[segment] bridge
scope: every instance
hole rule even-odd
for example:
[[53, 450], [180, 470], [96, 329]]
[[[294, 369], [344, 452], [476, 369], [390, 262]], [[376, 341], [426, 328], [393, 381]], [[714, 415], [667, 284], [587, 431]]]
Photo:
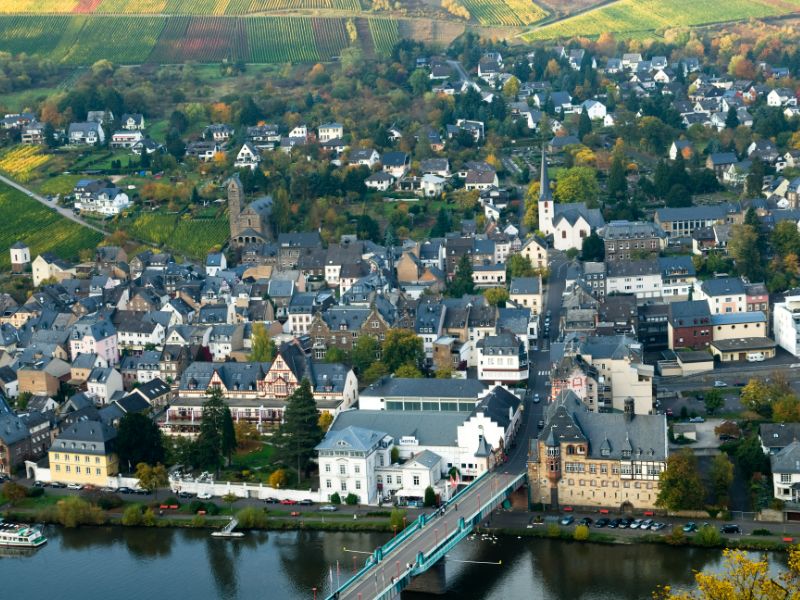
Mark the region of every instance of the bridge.
[[413, 578], [427, 571], [466, 537], [496, 508], [524, 483], [526, 473], [503, 473], [495, 471], [485, 473], [455, 495], [448, 502], [444, 513], [423, 514], [390, 541], [375, 550], [366, 561], [364, 567], [328, 596], [326, 600], [391, 600], [399, 597], [401, 592], [410, 584]]

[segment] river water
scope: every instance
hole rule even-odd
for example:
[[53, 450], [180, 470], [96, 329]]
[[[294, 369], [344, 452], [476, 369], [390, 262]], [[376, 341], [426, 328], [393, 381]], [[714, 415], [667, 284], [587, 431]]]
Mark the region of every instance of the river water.
[[[31, 556], [0, 556], [0, 600], [187, 600], [224, 599], [273, 600], [314, 598], [313, 588], [317, 586], [320, 599], [329, 588], [331, 572], [343, 582], [353, 569], [353, 556], [363, 559], [342, 549], [369, 551], [388, 539], [388, 535], [302, 531], [284, 532], [251, 532], [237, 541], [212, 539], [207, 530], [165, 529], [137, 529], [114, 527], [64, 529], [51, 526], [45, 530], [50, 542]], [[694, 570], [719, 570], [722, 556], [719, 550], [677, 549], [660, 545], [613, 546], [505, 537], [495, 541], [465, 540], [449, 555], [445, 566], [448, 584], [446, 598], [485, 600], [514, 598], [527, 599], [584, 600], [646, 599], [658, 585], [668, 583], [681, 589], [692, 585]], [[407, 594], [403, 598], [434, 600], [435, 596]], [[502, 565], [460, 563], [467, 560], [494, 563], [502, 561]]]

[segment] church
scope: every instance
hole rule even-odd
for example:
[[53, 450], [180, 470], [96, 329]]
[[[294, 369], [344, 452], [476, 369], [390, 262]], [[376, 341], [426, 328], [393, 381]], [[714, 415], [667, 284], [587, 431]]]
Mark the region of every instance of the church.
[[600, 209], [589, 209], [585, 203], [576, 203], [556, 204], [553, 198], [547, 168], [546, 153], [543, 148], [542, 157], [538, 210], [539, 228], [547, 237], [552, 236], [553, 246], [556, 250], [582, 249], [583, 238], [588, 237], [592, 231], [604, 226], [605, 222]]
[[229, 179], [227, 186], [227, 195], [229, 215], [231, 245], [235, 247], [242, 247], [249, 244], [266, 242], [272, 238], [270, 219], [272, 207], [272, 198], [268, 196], [254, 200], [242, 210], [242, 204], [244, 200], [244, 188], [237, 173]]

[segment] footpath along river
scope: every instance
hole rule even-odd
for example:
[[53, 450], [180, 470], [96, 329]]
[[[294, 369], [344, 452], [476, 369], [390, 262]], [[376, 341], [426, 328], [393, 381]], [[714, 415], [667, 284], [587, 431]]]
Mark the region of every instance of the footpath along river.
[[[331, 572], [343, 582], [353, 569], [353, 555], [362, 563], [364, 556], [344, 552], [343, 547], [367, 552], [385, 541], [389, 536], [378, 534], [302, 531], [280, 532], [250, 532], [239, 541], [212, 539], [208, 530], [165, 529], [138, 529], [111, 527], [69, 529], [47, 526], [48, 544], [31, 556], [10, 556], [0, 551], [0, 598], [7, 600], [142, 600], [205, 600], [222, 599], [273, 600], [314, 598], [314, 586], [320, 599], [330, 588]], [[668, 583], [681, 589], [692, 585], [694, 570], [719, 570], [722, 558], [721, 551], [653, 545], [613, 546], [504, 536], [496, 541], [465, 540], [449, 556], [446, 566], [448, 589], [444, 598], [484, 600], [505, 599], [604, 600], [647, 599], [658, 585]], [[404, 598], [418, 600], [436, 597], [407, 593]], [[780, 568], [786, 559], [773, 554], [774, 567]], [[461, 563], [467, 560], [493, 563], [502, 561], [502, 565]]]

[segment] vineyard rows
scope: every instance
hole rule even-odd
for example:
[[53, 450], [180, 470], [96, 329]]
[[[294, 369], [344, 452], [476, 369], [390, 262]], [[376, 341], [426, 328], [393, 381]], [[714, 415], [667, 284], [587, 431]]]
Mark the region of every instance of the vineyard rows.
[[229, 236], [229, 226], [227, 218], [189, 219], [181, 218], [176, 215], [146, 213], [141, 215], [124, 228], [135, 237], [159, 246], [164, 246], [194, 259], [202, 259], [212, 247], [223, 245]]
[[[6, 186], [0, 186], [0, 214], [4, 215], [0, 222], [0, 247], [8, 248], [15, 242], [20, 240], [29, 245], [33, 258], [43, 252], [51, 252], [64, 259], [77, 259], [80, 250], [97, 246], [103, 238], [101, 234], [65, 219], [24, 194]], [[10, 259], [7, 251], [0, 254], [0, 269], [8, 269]]]
[[661, 0], [621, 0], [611, 4], [533, 31], [523, 36], [529, 41], [541, 39], [570, 38], [577, 35], [586, 36], [598, 36], [604, 32], [626, 33], [643, 32], [676, 27], [714, 23], [721, 19], [732, 20], [766, 17], [789, 13], [792, 9], [800, 9], [800, 0], [786, 0], [779, 4], [768, 0], [728, 0], [724, 5], [724, 11], [715, 3], [698, 2], [694, 0], [672, 0], [668, 3]]
[[313, 9], [329, 9], [354, 12], [360, 12], [363, 8], [358, 0], [6, 0], [0, 3], [0, 13], [11, 14], [25, 13], [44, 14], [158, 14], [207, 16], [240, 15], [273, 11]]
[[36, 146], [17, 146], [5, 153], [0, 158], [0, 169], [8, 174], [13, 178], [20, 182], [25, 183], [31, 180], [34, 171], [47, 163], [50, 157], [41, 153], [41, 149]]
[[467, 8], [473, 18], [483, 25], [495, 25], [516, 26], [532, 23], [541, 19], [545, 16], [545, 12], [530, 0], [462, 0], [463, 5]]
[[[344, 18], [331, 18], [275, 16], [233, 17], [147, 16], [26, 15], [22, 16], [0, 16], [0, 51], [44, 55], [53, 61], [76, 66], [88, 66], [101, 59], [107, 59], [118, 64], [139, 64], [146, 63], [171, 64], [187, 62], [214, 63], [227, 59], [256, 63], [269, 63], [327, 61], [338, 55], [350, 44]], [[387, 55], [400, 37], [398, 21], [390, 19], [368, 19], [369, 29], [362, 32], [360, 43], [367, 44], [371, 35], [377, 53]], [[122, 3], [128, 0], [104, 0]]]

